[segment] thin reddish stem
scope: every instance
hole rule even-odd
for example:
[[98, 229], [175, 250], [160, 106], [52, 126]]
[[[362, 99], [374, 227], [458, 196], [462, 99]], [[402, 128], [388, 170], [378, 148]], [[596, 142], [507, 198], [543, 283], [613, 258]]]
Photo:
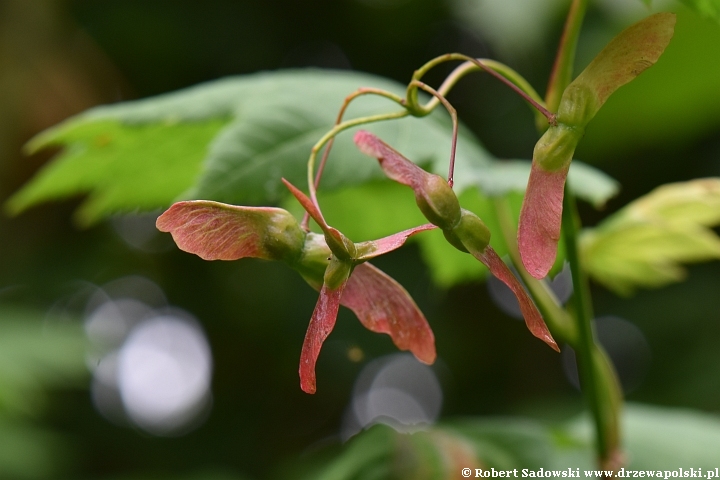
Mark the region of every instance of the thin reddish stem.
[[454, 175], [454, 170], [458, 131], [458, 119], [456, 110], [444, 96], [428, 85], [418, 80], [413, 80], [411, 84], [416, 85], [420, 88], [436, 97], [443, 105], [446, 108], [452, 119], [453, 127], [448, 177], [448, 184], [452, 187], [454, 183], [453, 177]]
[[485, 65], [477, 59], [472, 58], [468, 58], [468, 60], [484, 70], [491, 75], [509, 87], [529, 103], [547, 118], [548, 122], [553, 126], [557, 126], [557, 122], [556, 115], [551, 112], [546, 108], [532, 98], [516, 85], [502, 75]]
[[[444, 62], [458, 60], [463, 60], [469, 62], [478, 68], [485, 71], [509, 87], [526, 101], [545, 117], [550, 124], [557, 126], [556, 116], [538, 101], [512, 81], [499, 72], [494, 68], [484, 63], [479, 59], [473, 58], [466, 55], [455, 53], [440, 56], [432, 60], [416, 71], [412, 80], [418, 80], [433, 67]], [[450, 88], [458, 79], [466, 73], [461, 64], [448, 78], [443, 84], [440, 89]], [[408, 98], [409, 106], [424, 114], [430, 113], [427, 108], [419, 106], [410, 89], [408, 91]], [[451, 79], [450, 84], [446, 81]]]

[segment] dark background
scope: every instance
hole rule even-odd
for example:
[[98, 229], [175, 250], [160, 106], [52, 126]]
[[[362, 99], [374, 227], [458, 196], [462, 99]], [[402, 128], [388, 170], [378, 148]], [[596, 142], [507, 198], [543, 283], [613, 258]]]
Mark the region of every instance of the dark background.
[[[29, 306], [40, 312], [61, 307], [66, 314], [82, 319], [82, 303], [75, 300], [78, 280], [98, 285], [129, 275], [143, 275], [162, 287], [170, 303], [195, 314], [208, 334], [214, 357], [213, 406], [205, 424], [178, 438], [155, 437], [132, 428], [113, 425], [95, 412], [86, 388], [55, 387], [42, 410], [26, 421], [56, 433], [66, 444], [68, 456], [49, 469], [66, 478], [102, 478], [146, 474], [150, 477], [210, 471], [264, 478], [282, 462], [336, 437], [355, 377], [366, 362], [395, 350], [388, 338], [365, 331], [348, 311], [343, 311], [318, 363], [319, 393], [309, 397], [298, 389], [297, 360], [316, 294], [285, 266], [251, 260], [212, 264], [183, 253], [166, 242], [154, 252], [139, 251], [123, 241], [110, 221], [83, 231], [70, 221], [77, 199], [38, 207], [16, 218], [0, 217], [0, 304]], [[225, 76], [292, 67], [313, 66], [360, 70], [407, 82], [413, 70], [435, 55], [454, 51], [506, 61], [543, 92], [562, 24], [564, 2], [558, 2], [541, 28], [544, 33], [527, 47], [509, 48], [458, 13], [462, 3], [448, 0], [363, 1], [359, 0], [207, 0], [103, 0], [49, 1], [1, 0], [0, 13], [0, 200], [5, 200], [51, 157], [51, 151], [24, 158], [19, 149], [34, 134], [94, 105], [150, 96]], [[494, 305], [484, 284], [470, 283], [444, 291], [434, 286], [413, 244], [376, 262], [408, 289], [428, 318], [435, 332], [445, 399], [442, 416], [521, 414], [553, 419], [571, 415], [583, 408], [579, 394], [564, 377], [560, 358]], [[631, 401], [720, 411], [720, 265], [713, 263], [690, 268], [687, 282], [623, 299], [599, 287], [593, 289], [596, 314], [620, 316], [640, 327], [651, 350], [651, 363], [641, 384], [627, 396]], [[642, 116], [639, 105], [627, 123], [611, 125], [624, 132], [643, 122], [671, 132], [653, 136], [645, 130], [599, 145], [614, 115], [590, 125], [587, 146], [581, 146], [577, 156], [605, 170], [622, 183], [623, 192], [600, 213], [583, 206], [583, 218], [589, 225], [661, 183], [720, 174], [720, 97], [700, 97], [706, 108], [690, 121], [683, 117], [697, 102], [663, 112], [664, 97], [655, 95], [646, 101], [659, 109]], [[529, 158], [537, 137], [530, 113], [520, 100], [488, 78], [480, 75], [464, 79], [450, 97], [461, 117], [492, 153], [502, 158]], [[682, 83], [707, 69], [716, 76], [719, 26], [682, 10], [677, 32], [696, 36], [682, 44], [694, 69], [668, 80], [663, 95], [684, 95]], [[601, 44], [634, 19], [597, 5], [590, 9], [577, 62], [586, 64]], [[364, 352], [362, 361], [351, 361], [346, 352], [353, 346]], [[442, 67], [427, 77], [430, 84], [439, 84]]]

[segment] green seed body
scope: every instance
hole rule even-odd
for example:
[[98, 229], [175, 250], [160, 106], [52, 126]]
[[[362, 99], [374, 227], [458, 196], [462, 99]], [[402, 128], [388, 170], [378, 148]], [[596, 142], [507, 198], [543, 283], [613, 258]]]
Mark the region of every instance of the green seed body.
[[459, 203], [457, 197], [452, 189], [444, 179], [437, 175], [426, 175], [421, 189], [415, 189], [416, 195], [416, 203], [428, 221], [444, 230], [451, 230], [459, 221], [461, 216]]
[[598, 110], [598, 102], [596, 94], [587, 86], [573, 83], [567, 87], [563, 94], [557, 115], [557, 120], [559, 124], [563, 124], [569, 127], [584, 128], [590, 121]]
[[274, 214], [268, 223], [266, 232], [263, 239], [263, 246], [274, 259], [284, 261], [288, 263], [294, 263], [301, 257], [306, 239], [306, 234], [300, 227], [295, 217], [288, 212], [282, 210]]
[[584, 133], [584, 128], [569, 126], [563, 123], [559, 123], [558, 126], [551, 126], [540, 139], [535, 146], [533, 154], [533, 158], [544, 171], [556, 171], [565, 167], [571, 162], [573, 154], [578, 143]]
[[462, 213], [460, 221], [454, 229], [452, 233], [459, 239], [465, 249], [472, 254], [481, 254], [489, 244], [491, 233], [489, 229], [479, 217], [472, 212], [462, 209]]
[[337, 289], [344, 282], [348, 279], [352, 270], [353, 266], [352, 262], [339, 259], [333, 255], [325, 272], [324, 279], [324, 284], [332, 290]]
[[297, 261], [293, 262], [288, 262], [291, 267], [300, 273], [303, 278], [314, 288], [319, 290], [323, 283], [323, 278], [331, 258], [332, 253], [326, 243], [323, 234], [307, 233], [301, 255]]

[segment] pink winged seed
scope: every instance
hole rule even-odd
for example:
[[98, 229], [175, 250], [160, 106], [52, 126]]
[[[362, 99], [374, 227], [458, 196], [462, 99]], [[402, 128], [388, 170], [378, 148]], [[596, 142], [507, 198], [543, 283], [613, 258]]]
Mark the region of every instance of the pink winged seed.
[[524, 318], [527, 326], [531, 333], [536, 337], [542, 340], [555, 350], [559, 352], [559, 348], [549, 331], [540, 313], [522, 285], [502, 260], [492, 248], [488, 245], [483, 253], [475, 256], [485, 265], [486, 265], [493, 275], [507, 285], [513, 292], [517, 298]]
[[411, 187], [415, 190], [423, 185], [425, 179], [429, 174], [386, 144], [372, 133], [360, 130], [354, 135], [354, 141], [361, 152], [367, 155], [378, 159], [380, 163], [381, 167], [389, 178], [397, 182]]
[[299, 372], [301, 389], [308, 394], [314, 394], [316, 390], [316, 378], [315, 367], [323, 343], [334, 328], [343, 292], [348, 282], [347, 280], [334, 290], [323, 285], [319, 298], [312, 315], [304, 341], [301, 353]]
[[595, 93], [597, 100], [595, 108], [599, 109], [612, 93], [622, 86], [628, 83], [659, 60], [673, 36], [676, 22], [676, 15], [668, 12], [662, 12], [649, 16], [626, 29], [613, 39], [608, 44], [576, 79], [572, 83], [586, 86]]
[[569, 169], [569, 165], [556, 171], [546, 171], [533, 162], [525, 196], [521, 210], [518, 229], [518, 246], [523, 263], [528, 272], [534, 277], [540, 279], [546, 276], [554, 264], [557, 252], [557, 246], [560, 236], [562, 210], [565, 180]]
[[436, 359], [434, 336], [426, 319], [406, 290], [388, 275], [368, 263], [363, 263], [355, 268], [348, 282], [341, 300], [341, 304], [351, 309], [366, 328], [374, 332], [388, 334], [398, 349], [412, 352], [419, 361], [431, 365]]
[[271, 220], [273, 215], [284, 212], [284, 210], [270, 207], [241, 207], [216, 202], [199, 200], [179, 202], [174, 204], [157, 219], [156, 226], [161, 231], [171, 233], [175, 242], [181, 250], [197, 255], [206, 260], [234, 260], [246, 257], [271, 259], [268, 253], [262, 246], [264, 228]]

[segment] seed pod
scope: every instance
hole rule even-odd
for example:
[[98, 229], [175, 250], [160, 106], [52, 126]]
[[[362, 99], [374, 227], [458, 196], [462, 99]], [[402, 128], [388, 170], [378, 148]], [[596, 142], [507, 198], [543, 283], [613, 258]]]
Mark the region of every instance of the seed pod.
[[484, 252], [489, 243], [491, 235], [490, 231], [481, 219], [477, 215], [470, 211], [462, 209], [462, 214], [457, 226], [451, 231], [460, 241], [467, 251], [473, 254], [479, 254]]
[[319, 291], [322, 286], [324, 275], [330, 261], [332, 253], [326, 243], [323, 235], [309, 232], [306, 237], [301, 256], [296, 262], [290, 263], [290, 266], [294, 269], [314, 288]]
[[324, 275], [324, 285], [332, 290], [336, 289], [348, 279], [352, 270], [353, 266], [352, 262], [339, 259], [333, 255]]
[[611, 41], [573, 82], [565, 90], [561, 99], [557, 117], [558, 125], [548, 129], [535, 147], [531, 172], [520, 216], [518, 231], [518, 244], [523, 263], [530, 274], [537, 278], [545, 277], [554, 263], [560, 231], [564, 185], [575, 148], [584, 133], [584, 129], [610, 95], [620, 87], [626, 84], [657, 61], [670, 41], [674, 31], [675, 15], [671, 13], [658, 13], [647, 18], [626, 29]]
[[421, 185], [414, 189], [415, 193], [416, 202], [421, 211], [428, 221], [433, 224], [444, 230], [451, 230], [457, 226], [461, 219], [461, 210], [459, 202], [453, 190], [443, 178], [434, 174], [426, 174]]
[[573, 83], [568, 86], [564, 92], [558, 109], [557, 118], [557, 123], [572, 127], [584, 127], [592, 118], [599, 109], [597, 105], [598, 101], [597, 97], [594, 93], [587, 85]]
[[300, 227], [295, 217], [285, 210], [278, 209], [267, 226], [263, 240], [264, 247], [274, 260], [280, 260], [289, 263], [295, 262], [301, 254], [306, 240], [306, 234]]
[[584, 133], [584, 127], [575, 127], [567, 125], [561, 123], [556, 126], [551, 126], [543, 135], [536, 144], [533, 153], [533, 162], [543, 170], [549, 172], [556, 171], [566, 167], [570, 164], [573, 154], [578, 143]]

